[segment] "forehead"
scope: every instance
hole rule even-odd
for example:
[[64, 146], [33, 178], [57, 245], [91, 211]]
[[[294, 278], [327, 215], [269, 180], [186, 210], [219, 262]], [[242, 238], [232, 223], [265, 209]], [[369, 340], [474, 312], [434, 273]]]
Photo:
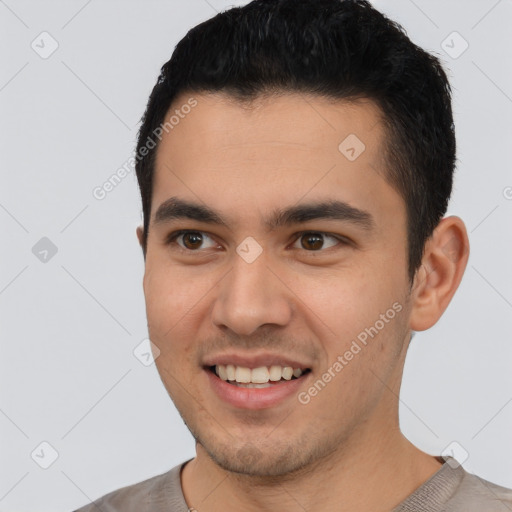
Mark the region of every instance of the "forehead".
[[[255, 198], [259, 208], [275, 208], [276, 204], [299, 202], [302, 196], [312, 200], [335, 192], [341, 200], [351, 204], [358, 201], [372, 207], [376, 215], [380, 214], [378, 200], [388, 204], [390, 199], [401, 206], [402, 201], [398, 194], [385, 180], [384, 147], [384, 133], [380, 109], [370, 100], [350, 102], [300, 94], [261, 97], [252, 102], [241, 103], [225, 94], [202, 93], [198, 94], [183, 94], [175, 99], [166, 117], [174, 116], [173, 128], [164, 133], [157, 152], [153, 191], [152, 212], [169, 197], [179, 195], [204, 202], [218, 208], [232, 206], [234, 212], [244, 205], [253, 207]], [[388, 210], [391, 204], [383, 205]]]
[[[187, 143], [186, 159], [198, 152], [202, 153], [252, 145], [290, 145], [303, 150], [322, 150], [339, 151], [338, 145], [348, 134], [356, 135], [365, 145], [365, 151], [375, 157], [382, 153], [383, 129], [380, 121], [381, 111], [375, 103], [367, 98], [354, 101], [340, 100], [298, 93], [259, 96], [253, 100], [239, 101], [225, 93], [209, 93], [191, 94], [183, 93], [174, 100], [165, 118], [173, 117], [172, 138], [164, 136], [159, 153], [169, 150], [179, 150], [175, 155], [176, 165], [185, 151], [179, 151], [183, 142]], [[191, 101], [195, 106], [189, 108]]]

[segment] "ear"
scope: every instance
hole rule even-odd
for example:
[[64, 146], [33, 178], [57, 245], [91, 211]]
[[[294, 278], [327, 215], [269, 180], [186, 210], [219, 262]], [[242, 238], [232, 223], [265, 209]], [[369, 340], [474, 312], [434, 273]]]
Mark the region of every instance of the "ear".
[[140, 225], [136, 228], [136, 232], [139, 243], [142, 248], [143, 246], [143, 236], [144, 232], [143, 227], [144, 226]]
[[411, 301], [412, 307], [410, 319], [410, 328], [415, 331], [425, 330], [433, 326], [440, 318], [450, 302], [460, 283], [466, 267], [469, 256], [469, 242], [465, 225], [459, 217], [451, 216], [442, 219], [426, 243], [421, 265], [416, 273], [411, 293]]

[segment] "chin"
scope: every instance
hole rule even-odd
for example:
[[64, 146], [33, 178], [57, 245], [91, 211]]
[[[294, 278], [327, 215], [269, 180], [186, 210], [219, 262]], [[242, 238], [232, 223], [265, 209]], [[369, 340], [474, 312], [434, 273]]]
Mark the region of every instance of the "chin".
[[275, 477], [289, 475], [298, 471], [308, 465], [307, 455], [304, 451], [300, 452], [290, 446], [280, 447], [273, 447], [259, 448], [249, 442], [238, 448], [234, 446], [224, 447], [220, 450], [218, 445], [212, 450], [202, 445], [212, 460], [221, 468], [232, 473], [249, 476], [258, 477]]

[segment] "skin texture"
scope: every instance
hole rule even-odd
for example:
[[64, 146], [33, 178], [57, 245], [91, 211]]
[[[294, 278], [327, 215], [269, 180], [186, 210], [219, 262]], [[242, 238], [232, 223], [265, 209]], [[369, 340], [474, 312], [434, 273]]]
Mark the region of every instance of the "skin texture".
[[[468, 259], [469, 243], [463, 222], [455, 216], [444, 218], [427, 244], [422, 264], [411, 287], [407, 274], [406, 209], [402, 197], [387, 183], [382, 159], [384, 135], [377, 107], [369, 100], [351, 103], [295, 94], [263, 98], [249, 109], [219, 94], [193, 94], [199, 104], [162, 139], [158, 150], [143, 284], [150, 338], [160, 351], [156, 363], [162, 382], [196, 440], [197, 457], [182, 469], [182, 485], [188, 505], [202, 512], [234, 510], [349, 511], [390, 511], [441, 467], [441, 461], [415, 448], [400, 432], [398, 421], [398, 396], [411, 330], [426, 330], [438, 321], [458, 287]], [[312, 371], [300, 391], [306, 391], [351, 345], [352, 341], [397, 302], [402, 308], [308, 404], [301, 404], [295, 395], [273, 407], [257, 410], [239, 409], [222, 401], [212, 390], [202, 365], [205, 357], [230, 350], [246, 354], [279, 353], [307, 362]], [[262, 221], [277, 208], [334, 198], [371, 213], [375, 224], [371, 232], [346, 221], [320, 219], [268, 231]], [[206, 205], [222, 213], [230, 227], [218, 226], [186, 219], [154, 224], [156, 208], [172, 196]], [[365, 144], [365, 150], [352, 162], [337, 147], [351, 133]], [[235, 250], [250, 235], [264, 250], [250, 265]], [[203, 233], [203, 245], [182, 237], [167, 245], [166, 236], [180, 228]], [[302, 231], [327, 232], [313, 251]], [[169, 110], [187, 102], [191, 95], [182, 94]], [[343, 244], [328, 234], [344, 237], [350, 242]], [[142, 242], [142, 226], [136, 232]]]

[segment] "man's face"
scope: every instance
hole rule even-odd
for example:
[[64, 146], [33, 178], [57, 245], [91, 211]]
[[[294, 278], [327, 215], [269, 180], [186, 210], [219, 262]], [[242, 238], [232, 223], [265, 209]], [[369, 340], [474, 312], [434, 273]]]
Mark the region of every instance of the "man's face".
[[[356, 104], [332, 102], [313, 96], [289, 95], [261, 103], [253, 110], [226, 101], [221, 95], [196, 94], [197, 105], [162, 138], [157, 154], [144, 283], [150, 340], [161, 350], [155, 362], [163, 383], [192, 434], [210, 457], [224, 469], [255, 475], [280, 475], [377, 439], [393, 428], [398, 413], [397, 396], [409, 335], [409, 316], [405, 203], [398, 193], [385, 180], [382, 160], [384, 135], [375, 105], [369, 101]], [[262, 389], [238, 387], [217, 377], [208, 366], [232, 363], [242, 380], [249, 369], [268, 366], [275, 379], [277, 365], [308, 369], [298, 379], [274, 381]], [[213, 210], [226, 224], [197, 219], [190, 209], [180, 210], [191, 217], [175, 216], [173, 208], [160, 209], [160, 222], [154, 222], [158, 209], [171, 198]], [[346, 204], [331, 210], [335, 218], [313, 209], [310, 216], [279, 216], [275, 213], [335, 201]], [[173, 103], [172, 111], [185, 104], [190, 97], [183, 95]], [[166, 242], [178, 230], [191, 231]]]

